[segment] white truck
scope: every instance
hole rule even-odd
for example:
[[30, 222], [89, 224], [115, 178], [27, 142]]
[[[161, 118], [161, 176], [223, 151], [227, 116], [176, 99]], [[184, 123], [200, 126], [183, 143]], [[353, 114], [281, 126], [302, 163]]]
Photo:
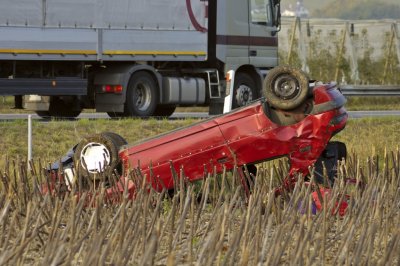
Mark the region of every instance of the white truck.
[[228, 109], [242, 106], [262, 96], [262, 81], [268, 70], [278, 65], [278, 44], [277, 33], [280, 28], [280, 0], [86, 0], [0, 0], [0, 95], [14, 95], [16, 107], [32, 110], [41, 116], [77, 117], [84, 108], [94, 108], [99, 112], [107, 112], [111, 117], [126, 116], [170, 116], [177, 106], [209, 106], [210, 114], [222, 113], [224, 103], [229, 105]]

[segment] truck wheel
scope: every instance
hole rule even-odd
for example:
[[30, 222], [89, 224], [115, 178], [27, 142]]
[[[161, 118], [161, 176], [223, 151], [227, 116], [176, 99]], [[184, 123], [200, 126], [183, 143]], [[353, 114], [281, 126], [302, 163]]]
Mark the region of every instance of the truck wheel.
[[304, 102], [308, 96], [309, 83], [309, 79], [307, 75], [302, 70], [298, 69], [288, 66], [279, 66], [272, 69], [267, 75], [264, 81], [264, 91], [266, 99], [270, 104], [273, 107], [284, 110], [288, 110], [296, 108]]
[[49, 111], [36, 111], [36, 114], [44, 118], [54, 117], [65, 118], [76, 118], [80, 114], [82, 110], [77, 101], [77, 99], [70, 98], [66, 100], [62, 99], [59, 97], [52, 97], [50, 101]]
[[107, 112], [108, 116], [111, 118], [117, 118], [124, 117], [125, 115], [125, 113], [121, 112]]
[[48, 111], [36, 111], [36, 114], [41, 117], [43, 118], [47, 118], [51, 117], [50, 112]]
[[153, 116], [168, 117], [169, 117], [174, 113], [176, 109], [176, 105], [158, 105], [156, 108], [155, 112], [154, 112]]
[[248, 104], [258, 98], [257, 95], [256, 85], [254, 81], [251, 77], [250, 75], [243, 73], [238, 73], [235, 77], [235, 81], [233, 94], [233, 98], [232, 109], [247, 105]]
[[116, 169], [121, 174], [122, 167], [120, 159], [118, 155], [119, 149], [122, 146], [126, 144], [126, 142], [122, 137], [117, 134], [109, 132], [103, 132], [105, 133], [96, 134], [85, 137], [77, 146], [74, 155], [74, 161], [78, 176], [80, 178], [86, 183], [103, 180], [108, 181]]
[[158, 87], [156, 82], [152, 76], [148, 72], [141, 71], [132, 75], [131, 79], [129, 83], [128, 88], [126, 99], [125, 111], [126, 115], [131, 116], [137, 116], [144, 117], [153, 115], [156, 109], [158, 102]]

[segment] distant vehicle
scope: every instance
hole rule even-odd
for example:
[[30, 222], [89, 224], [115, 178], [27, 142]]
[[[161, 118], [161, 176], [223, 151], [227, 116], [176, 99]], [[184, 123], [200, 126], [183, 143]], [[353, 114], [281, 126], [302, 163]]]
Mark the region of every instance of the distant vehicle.
[[[119, 135], [108, 132], [88, 136], [79, 142], [62, 162], [62, 167], [55, 163], [53, 170], [63, 169], [60, 176], [53, 175], [52, 187], [61, 186], [70, 190], [72, 186], [81, 185], [80, 190], [102, 184], [107, 188], [107, 194], [111, 199], [116, 193], [122, 193], [126, 186], [129, 194], [132, 198], [141, 181], [140, 176], [157, 191], [174, 189], [174, 179], [173, 172], [179, 173], [182, 171], [187, 180], [194, 181], [201, 179], [209, 173], [228, 171], [237, 166], [241, 172], [245, 166], [253, 175], [257, 170], [255, 164], [285, 156], [289, 159], [290, 171], [283, 188], [290, 188], [296, 181], [296, 173], [307, 175], [310, 167], [315, 163], [327, 166], [331, 179], [338, 159], [346, 156], [344, 143], [330, 142], [330, 138], [345, 127], [348, 115], [344, 107], [346, 100], [334, 84], [310, 83], [302, 71], [284, 66], [272, 69], [264, 82], [264, 92], [267, 96], [267, 101], [262, 99], [246, 106], [181, 129], [130, 145]], [[136, 173], [135, 178], [128, 178], [132, 170]], [[112, 176], [116, 176], [117, 182], [112, 182]], [[45, 185], [45, 193], [49, 186]]]
[[303, 4], [303, 1], [298, 1], [296, 2], [296, 6], [294, 9], [290, 4], [288, 9], [284, 9], [282, 13], [280, 14], [284, 17], [292, 17], [307, 18], [309, 17], [309, 13], [308, 9], [305, 8]]
[[278, 65], [277, 31], [280, 27], [280, 0], [220, 0], [216, 1], [198, 0], [175, 1], [157, 0], [100, 1], [84, 0], [67, 3], [63, 0], [44, 1], [40, 0], [20, 1], [0, 0], [0, 95], [14, 95], [17, 107], [35, 111], [39, 116], [77, 117], [84, 108], [93, 108], [100, 112], [107, 112], [111, 117], [126, 116], [170, 116], [177, 106], [209, 106], [210, 114], [222, 114], [226, 96], [230, 95], [229, 109], [243, 106], [262, 96], [262, 80], [269, 70]]

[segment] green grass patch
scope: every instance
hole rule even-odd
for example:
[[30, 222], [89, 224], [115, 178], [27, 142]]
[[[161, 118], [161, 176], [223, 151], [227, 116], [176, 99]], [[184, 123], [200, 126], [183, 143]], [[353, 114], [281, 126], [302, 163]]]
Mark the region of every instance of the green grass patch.
[[[83, 119], [72, 121], [54, 121], [47, 122], [33, 121], [32, 126], [33, 158], [40, 158], [43, 160], [51, 162], [60, 159], [65, 153], [85, 136], [106, 131], [111, 131], [121, 135], [130, 143], [184, 126], [192, 124], [197, 121], [192, 119], [178, 120], [171, 121], [151, 119], [147, 120], [135, 119], [123, 119], [119, 120], [99, 119], [95, 120]], [[14, 158], [19, 157], [26, 158], [27, 154], [28, 137], [27, 120], [18, 120], [14, 121], [0, 121], [0, 150], [2, 155]]]
[[400, 142], [400, 117], [383, 117], [379, 118], [350, 119], [345, 129], [334, 137], [334, 139], [342, 141], [346, 143], [349, 152], [355, 153], [361, 158], [367, 158], [368, 156], [383, 155], [386, 149], [388, 151], [393, 151], [399, 148]]
[[[51, 162], [59, 159], [84, 136], [105, 131], [111, 131], [121, 135], [130, 143], [134, 142], [192, 124], [199, 121], [198, 119], [172, 120], [161, 120], [151, 119], [147, 120], [135, 119], [125, 119], [117, 120], [99, 119], [95, 120], [83, 119], [72, 121], [53, 121], [47, 122], [33, 121], [33, 157]], [[349, 120], [345, 129], [334, 137], [335, 140], [339, 140], [345, 142], [349, 151], [357, 154], [361, 157], [365, 157], [379, 154], [383, 154], [385, 149], [390, 150], [394, 150], [399, 147], [400, 131], [400, 117], [383, 117], [381, 118], [371, 118], [355, 119]], [[0, 149], [2, 156], [27, 158], [27, 120], [18, 120], [14, 121], [0, 121]]]
[[400, 110], [400, 97], [396, 96], [390, 97], [382, 97], [367, 96], [363, 97], [347, 97], [347, 100], [346, 107], [348, 110], [357, 111], [381, 110]]

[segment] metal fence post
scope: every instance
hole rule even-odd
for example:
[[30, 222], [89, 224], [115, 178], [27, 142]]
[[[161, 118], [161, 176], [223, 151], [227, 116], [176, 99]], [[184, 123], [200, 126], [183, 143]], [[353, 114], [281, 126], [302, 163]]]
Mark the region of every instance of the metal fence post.
[[30, 162], [32, 159], [32, 115], [28, 115], [28, 170], [30, 170]]

